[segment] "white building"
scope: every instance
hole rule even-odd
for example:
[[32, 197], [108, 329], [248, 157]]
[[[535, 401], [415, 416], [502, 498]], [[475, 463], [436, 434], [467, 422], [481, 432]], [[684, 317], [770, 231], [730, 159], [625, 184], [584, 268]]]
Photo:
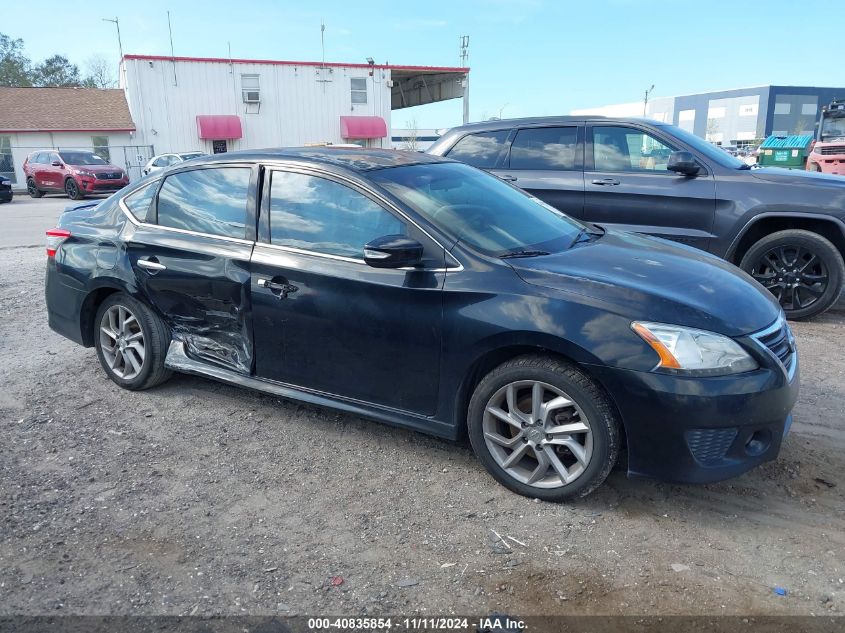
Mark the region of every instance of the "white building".
[[138, 150], [132, 137], [135, 129], [123, 91], [80, 88], [62, 88], [0, 87], [0, 174], [10, 179], [15, 190], [24, 190], [26, 185], [22, 167], [24, 161], [32, 151], [47, 149], [79, 149], [94, 151], [114, 164], [127, 168], [136, 162]]
[[376, 147], [393, 147], [388, 135], [392, 110], [462, 97], [470, 69], [388, 65], [126, 55], [121, 66], [121, 80], [137, 131], [134, 142], [153, 146], [156, 153], [201, 150], [209, 153], [245, 149], [329, 143], [353, 143]]

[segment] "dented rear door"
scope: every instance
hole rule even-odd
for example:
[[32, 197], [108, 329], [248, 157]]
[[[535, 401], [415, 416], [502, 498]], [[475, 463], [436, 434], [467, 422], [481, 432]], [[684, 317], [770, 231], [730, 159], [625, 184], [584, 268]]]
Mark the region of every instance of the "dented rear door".
[[182, 342], [189, 356], [247, 374], [251, 372], [253, 364], [252, 331], [250, 317], [250, 260], [254, 244], [256, 167], [249, 165], [225, 165], [211, 169], [182, 170], [166, 177], [156, 197], [155, 224], [137, 223], [127, 230], [126, 240], [127, 256], [134, 272], [140, 291], [170, 326], [173, 339]]

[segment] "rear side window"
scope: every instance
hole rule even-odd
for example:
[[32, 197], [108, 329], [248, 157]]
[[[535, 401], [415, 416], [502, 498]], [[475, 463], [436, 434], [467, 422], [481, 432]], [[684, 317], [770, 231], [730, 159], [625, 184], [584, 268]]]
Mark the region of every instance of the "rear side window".
[[498, 130], [500, 131], [482, 132], [468, 135], [459, 140], [447, 154], [448, 157], [479, 168], [487, 169], [494, 168], [505, 144], [510, 130]]
[[577, 127], [550, 127], [548, 128], [535, 128], [519, 130], [511, 146], [510, 161], [510, 168], [524, 170], [574, 170], [576, 167]]
[[181, 172], [167, 177], [160, 190], [158, 200], [158, 225], [218, 236], [245, 239], [247, 204], [251, 169], [244, 167], [222, 167]]
[[152, 204], [159, 182], [155, 181], [148, 184], [132, 193], [123, 200], [124, 203], [134, 217], [141, 222], [153, 223], [155, 220], [152, 213]]
[[344, 185], [323, 178], [302, 174], [278, 171], [272, 173], [270, 193], [270, 223], [271, 243], [326, 254], [357, 258], [363, 258], [363, 245], [378, 237], [405, 233], [405, 225], [389, 212], [364, 195]]

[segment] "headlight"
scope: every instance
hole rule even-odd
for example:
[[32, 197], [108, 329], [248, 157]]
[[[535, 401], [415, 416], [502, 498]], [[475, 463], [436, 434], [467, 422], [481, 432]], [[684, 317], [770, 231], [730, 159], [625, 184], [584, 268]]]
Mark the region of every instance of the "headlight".
[[78, 169], [77, 168], [74, 173], [80, 176], [92, 178], [96, 178], [96, 175], [92, 172], [86, 170]]
[[758, 367], [758, 363], [733, 340], [720, 334], [679, 326], [646, 322], [632, 322], [631, 327], [658, 355], [660, 360], [655, 370], [688, 375], [705, 376], [713, 376], [734, 374], [752, 370]]

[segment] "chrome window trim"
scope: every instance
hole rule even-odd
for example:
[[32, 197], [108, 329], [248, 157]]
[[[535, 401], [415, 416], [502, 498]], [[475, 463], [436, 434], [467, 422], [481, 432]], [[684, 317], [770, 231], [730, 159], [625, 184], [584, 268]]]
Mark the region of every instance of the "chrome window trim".
[[[365, 260], [356, 258], [324, 253], [280, 245], [271, 244], [264, 242], [256, 241], [255, 246], [259, 249], [267, 248], [298, 255], [302, 255], [352, 263], [365, 266], [368, 266]], [[387, 271], [391, 270], [425, 272], [437, 273], [442, 272], [458, 272], [464, 270], [463, 266], [459, 264], [459, 267], [441, 268], [419, 268], [415, 267], [385, 268], [379, 270]]]

